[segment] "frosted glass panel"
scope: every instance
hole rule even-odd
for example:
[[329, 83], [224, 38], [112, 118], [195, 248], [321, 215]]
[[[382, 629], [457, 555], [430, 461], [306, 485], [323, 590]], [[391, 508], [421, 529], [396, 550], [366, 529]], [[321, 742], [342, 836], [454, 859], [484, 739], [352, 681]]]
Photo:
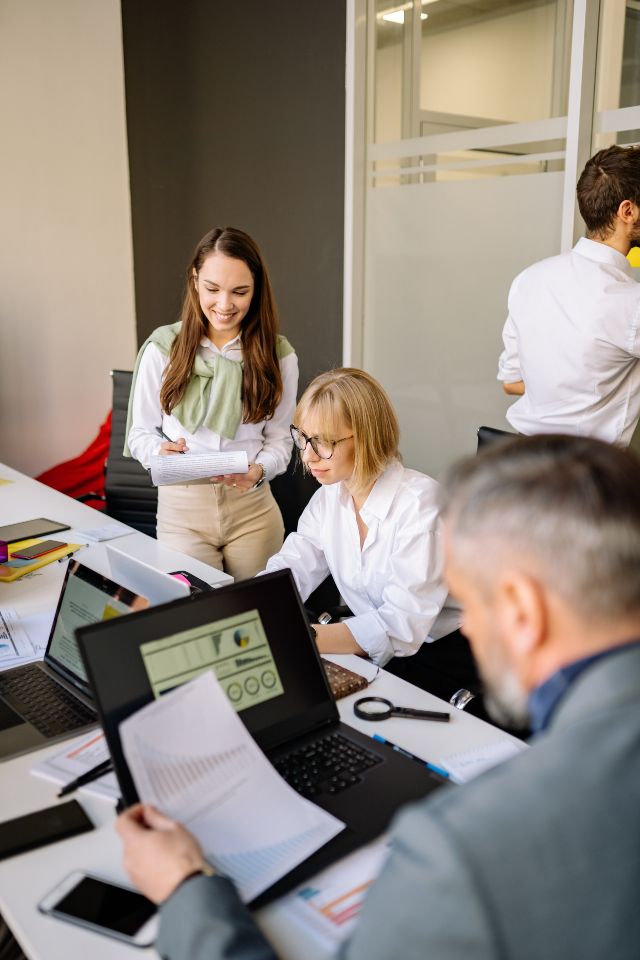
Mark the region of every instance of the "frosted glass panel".
[[437, 476], [458, 456], [475, 451], [477, 426], [484, 424], [509, 430], [503, 415], [509, 404], [496, 378], [509, 286], [515, 275], [530, 263], [559, 251], [563, 173], [558, 172], [450, 183], [426, 183], [368, 190], [365, 285], [364, 367], [384, 383], [398, 411], [402, 429], [401, 447], [406, 465]]

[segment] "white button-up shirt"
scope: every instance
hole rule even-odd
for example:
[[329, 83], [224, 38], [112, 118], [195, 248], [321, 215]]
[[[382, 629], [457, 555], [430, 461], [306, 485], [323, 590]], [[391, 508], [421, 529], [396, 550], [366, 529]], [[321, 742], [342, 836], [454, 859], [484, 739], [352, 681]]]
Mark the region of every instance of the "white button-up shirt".
[[415, 653], [425, 640], [443, 636], [459, 626], [460, 614], [456, 609], [441, 613], [448, 593], [442, 579], [443, 555], [437, 504], [438, 482], [395, 461], [379, 477], [359, 513], [368, 530], [362, 550], [352, 497], [342, 483], [323, 486], [315, 493], [300, 518], [297, 532], [288, 536], [280, 552], [269, 560], [266, 570], [291, 569], [303, 601], [331, 573], [342, 597], [355, 616], [344, 621], [358, 644], [372, 660], [382, 665], [395, 655], [404, 656]]
[[593, 436], [627, 445], [630, 441], [640, 410], [640, 286], [627, 259], [619, 252], [602, 243], [581, 238], [571, 252], [544, 260], [529, 267], [514, 280], [509, 297], [509, 314], [503, 331], [504, 349], [499, 361], [498, 380], [505, 382], [525, 381], [525, 393], [508, 409], [507, 418], [516, 430], [524, 434], [559, 432]]
[[[203, 425], [192, 434], [174, 416], [161, 413], [159, 394], [163, 375], [168, 359], [153, 342], [145, 348], [139, 367], [133, 399], [132, 422], [128, 439], [130, 451], [145, 467], [149, 467], [151, 456], [158, 454], [164, 439], [157, 434], [157, 426], [171, 439], [185, 438], [190, 452], [199, 453], [246, 451], [249, 462], [262, 463], [266, 479], [270, 480], [285, 471], [291, 457], [292, 443], [289, 429], [295, 408], [298, 379], [298, 360], [293, 352], [279, 361], [283, 383], [283, 396], [271, 419], [257, 423], [241, 423], [233, 439], [224, 438]], [[242, 359], [241, 339], [239, 335], [219, 350], [206, 336], [202, 338], [198, 353], [205, 359], [210, 359], [212, 354], [218, 353], [236, 362]]]

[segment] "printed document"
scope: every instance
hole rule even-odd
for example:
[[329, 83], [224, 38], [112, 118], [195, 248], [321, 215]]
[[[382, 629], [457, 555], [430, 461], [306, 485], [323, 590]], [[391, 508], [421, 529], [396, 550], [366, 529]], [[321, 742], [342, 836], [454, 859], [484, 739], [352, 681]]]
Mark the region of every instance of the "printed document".
[[0, 608], [0, 671], [27, 663], [40, 658], [44, 652], [33, 644], [21, 624], [15, 608]]
[[194, 454], [190, 453], [182, 454], [152, 456], [150, 462], [151, 479], [155, 486], [183, 483], [199, 479], [228, 474], [248, 472], [248, 459], [245, 451], [211, 454]]
[[340, 832], [345, 824], [296, 793], [277, 773], [247, 731], [212, 672], [207, 672], [146, 706], [119, 725], [124, 753], [140, 799], [182, 823], [197, 837], [207, 857], [220, 872], [232, 878], [244, 903], [253, 899]]
[[[89, 734], [69, 741], [61, 751], [37, 763], [31, 770], [32, 774], [52, 781], [62, 786], [78, 778], [109, 758], [109, 752], [102, 730], [94, 730]], [[88, 794], [117, 801], [121, 795], [114, 772], [108, 772], [101, 777], [79, 788]]]
[[442, 758], [439, 762], [449, 773], [452, 780], [459, 784], [468, 782], [487, 770], [509, 759], [527, 748], [525, 743], [505, 739], [482, 747], [478, 747]]
[[388, 835], [384, 835], [322, 871], [279, 902], [279, 910], [305, 930], [306, 934], [322, 944], [326, 950], [332, 954], [340, 943], [352, 934], [357, 923], [368, 889], [379, 874], [390, 850], [390, 840]]

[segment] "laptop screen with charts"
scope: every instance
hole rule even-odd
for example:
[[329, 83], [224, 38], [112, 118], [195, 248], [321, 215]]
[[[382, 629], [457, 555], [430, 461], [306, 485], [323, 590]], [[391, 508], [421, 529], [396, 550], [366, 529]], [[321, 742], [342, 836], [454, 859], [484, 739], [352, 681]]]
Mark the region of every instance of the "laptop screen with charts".
[[13, 668], [0, 673], [0, 759], [42, 746], [49, 740], [56, 740], [97, 721], [92, 703], [92, 694], [75, 636], [77, 627], [105, 621], [148, 607], [147, 599], [74, 560], [70, 560], [67, 566], [43, 661]]
[[96, 702], [125, 802], [131, 805], [138, 797], [123, 754], [118, 725], [143, 705], [205, 671], [213, 669], [233, 706], [262, 750], [293, 787], [348, 824], [346, 829], [259, 898], [255, 905], [269, 901], [336, 859], [385, 830], [398, 807], [439, 787], [443, 780], [423, 767], [341, 722], [291, 572], [284, 570], [221, 587], [212, 592], [124, 617], [116, 622], [88, 626], [78, 631], [79, 644], [95, 693]]
[[113, 578], [146, 597], [152, 605], [168, 602], [172, 600], [190, 596], [190, 589], [187, 583], [178, 579], [170, 574], [157, 569], [146, 562], [128, 554], [111, 545], [106, 545], [106, 551], [109, 561], [111, 573]]

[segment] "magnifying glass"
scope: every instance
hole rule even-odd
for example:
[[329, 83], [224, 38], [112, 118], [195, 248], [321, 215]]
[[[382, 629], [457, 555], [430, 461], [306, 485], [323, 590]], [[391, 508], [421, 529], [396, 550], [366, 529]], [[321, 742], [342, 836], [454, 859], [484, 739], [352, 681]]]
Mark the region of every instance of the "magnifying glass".
[[450, 714], [445, 712], [428, 711], [407, 707], [397, 707], [391, 701], [381, 697], [371, 696], [358, 699], [354, 704], [354, 713], [358, 718], [369, 721], [385, 720], [393, 716], [445, 722], [450, 721]]

